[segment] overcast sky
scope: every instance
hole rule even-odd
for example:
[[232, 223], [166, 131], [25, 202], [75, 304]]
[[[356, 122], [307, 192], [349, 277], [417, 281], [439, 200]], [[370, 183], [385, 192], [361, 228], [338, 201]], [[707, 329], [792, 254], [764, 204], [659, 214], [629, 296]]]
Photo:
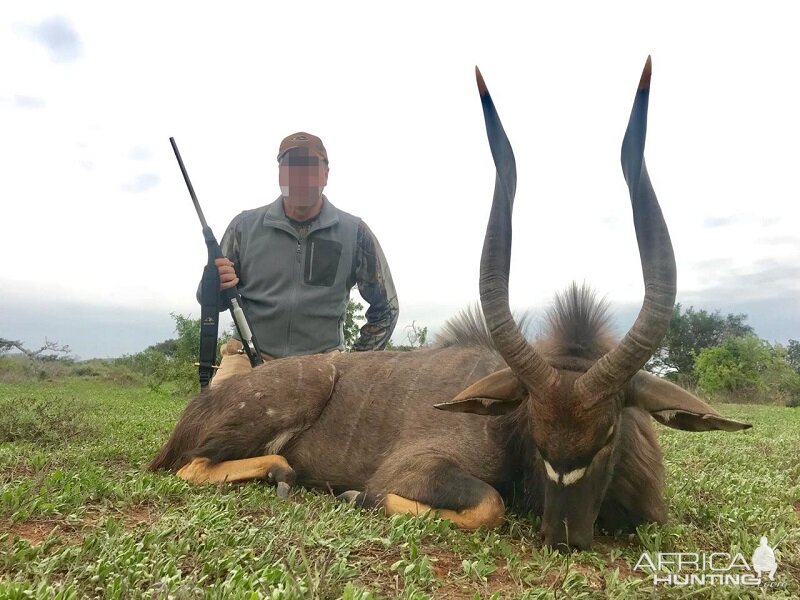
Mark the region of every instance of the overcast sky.
[[747, 313], [758, 334], [772, 342], [800, 338], [800, 183], [796, 172], [800, 163], [800, 39], [789, 3], [686, 2], [560, 3], [340, 3], [307, 1], [300, 3], [236, 2], [2, 2], [0, 13], [0, 223], [6, 266], [0, 274], [0, 335], [37, 347], [47, 338], [69, 345], [82, 358], [129, 354], [173, 335], [170, 312], [200, 315], [193, 295], [206, 258], [200, 227], [167, 139], [174, 135], [209, 223], [219, 237], [237, 212], [269, 203], [279, 195], [275, 156], [281, 138], [300, 129], [321, 136], [329, 152], [331, 169], [326, 195], [337, 207], [362, 217], [378, 236], [391, 267], [402, 307], [394, 341], [401, 342], [411, 320], [435, 330], [447, 316], [477, 298], [478, 261], [495, 178], [473, 74], [479, 64], [514, 148], [519, 167], [511, 283], [512, 307], [542, 309], [555, 291], [575, 279], [593, 284], [616, 308], [620, 334], [630, 325], [644, 293], [627, 192], [619, 165], [619, 148], [646, 55], [654, 57], [646, 159], [672, 237], [678, 266], [678, 300], [687, 306]]

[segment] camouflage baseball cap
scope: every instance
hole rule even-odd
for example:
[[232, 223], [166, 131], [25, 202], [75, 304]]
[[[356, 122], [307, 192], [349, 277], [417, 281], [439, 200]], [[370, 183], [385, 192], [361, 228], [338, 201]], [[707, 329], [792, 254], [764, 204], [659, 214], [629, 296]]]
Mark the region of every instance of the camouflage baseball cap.
[[320, 138], [305, 132], [298, 132], [285, 137], [280, 145], [277, 160], [280, 161], [283, 156], [290, 150], [297, 148], [306, 148], [327, 162], [328, 159], [326, 150]]

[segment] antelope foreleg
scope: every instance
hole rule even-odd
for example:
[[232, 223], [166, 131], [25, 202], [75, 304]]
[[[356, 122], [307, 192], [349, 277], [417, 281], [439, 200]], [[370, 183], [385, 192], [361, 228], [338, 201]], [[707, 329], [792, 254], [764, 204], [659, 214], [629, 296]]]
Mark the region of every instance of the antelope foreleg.
[[505, 511], [503, 502], [496, 491], [492, 490], [493, 493], [488, 493], [476, 506], [460, 510], [432, 507], [426, 504], [405, 498], [395, 494], [387, 494], [383, 501], [382, 505], [387, 515], [399, 514], [416, 515], [424, 515], [438, 517], [452, 521], [461, 529], [472, 530], [482, 527], [495, 528], [502, 524]]
[[472, 475], [446, 457], [425, 447], [403, 448], [388, 456], [368, 482], [363, 492], [350, 491], [338, 496], [343, 500], [349, 500], [359, 506], [381, 508], [389, 515], [397, 514], [438, 516], [454, 522], [458, 527], [469, 530], [483, 527], [492, 528], [500, 526], [504, 520], [505, 509], [502, 498], [496, 489], [484, 481]]

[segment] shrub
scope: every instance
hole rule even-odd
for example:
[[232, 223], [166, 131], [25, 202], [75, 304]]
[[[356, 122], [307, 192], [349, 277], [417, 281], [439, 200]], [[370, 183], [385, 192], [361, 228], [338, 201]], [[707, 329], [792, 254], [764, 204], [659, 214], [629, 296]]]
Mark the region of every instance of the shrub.
[[11, 355], [7, 356], [0, 356], [0, 381], [7, 383], [15, 383], [53, 380], [71, 374], [75, 363], [71, 360], [60, 358], [49, 360], [33, 359], [23, 355]]
[[91, 434], [93, 429], [86, 419], [87, 409], [86, 403], [75, 398], [49, 397], [39, 398], [24, 397], [0, 399], [0, 442], [17, 442], [22, 441], [45, 445], [52, 445], [62, 443], [67, 439]]
[[345, 321], [343, 327], [344, 339], [344, 343], [346, 351], [351, 351], [360, 334], [360, 328], [362, 323], [366, 320], [363, 314], [364, 305], [360, 304], [349, 298], [346, 310]]
[[[164, 341], [149, 347], [143, 351], [133, 355], [128, 355], [116, 360], [115, 365], [122, 370], [128, 370], [142, 376], [148, 386], [155, 391], [164, 391], [168, 389], [179, 395], [195, 394], [199, 389], [197, 366], [200, 338], [200, 319], [192, 319], [179, 314], [171, 313], [175, 323], [176, 338]], [[230, 333], [224, 333], [218, 341], [216, 363], [220, 360], [219, 347], [230, 339]]]
[[731, 337], [719, 346], [703, 349], [696, 358], [694, 370], [699, 388], [706, 394], [715, 398], [735, 402], [782, 403], [792, 406], [800, 402], [800, 375], [793, 370], [786, 359], [786, 350], [778, 345], [774, 346], [754, 336]]
[[120, 374], [126, 371], [136, 373], [142, 376], [147, 386], [154, 391], [163, 391], [165, 384], [170, 383], [178, 394], [187, 394], [195, 392], [198, 386], [197, 377], [197, 368], [193, 362], [197, 358], [188, 358], [166, 355], [152, 348], [143, 351], [133, 355], [123, 357], [115, 361]]

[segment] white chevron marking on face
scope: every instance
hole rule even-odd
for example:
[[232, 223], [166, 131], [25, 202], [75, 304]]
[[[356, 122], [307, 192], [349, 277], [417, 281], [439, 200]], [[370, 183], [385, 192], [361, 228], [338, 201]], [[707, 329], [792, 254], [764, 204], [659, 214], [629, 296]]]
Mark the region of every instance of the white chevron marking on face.
[[560, 483], [565, 486], [568, 486], [573, 484], [580, 480], [584, 475], [586, 471], [585, 467], [574, 470], [562, 475], [555, 470], [549, 462], [543, 461], [547, 475], [553, 482]]
[[543, 461], [545, 466], [546, 471], [549, 478], [553, 481], [557, 483], [559, 478], [559, 475], [547, 461]]
[[562, 484], [566, 486], [570, 485], [576, 482], [582, 478], [586, 471], [586, 467], [583, 467], [569, 472], [563, 475]]

